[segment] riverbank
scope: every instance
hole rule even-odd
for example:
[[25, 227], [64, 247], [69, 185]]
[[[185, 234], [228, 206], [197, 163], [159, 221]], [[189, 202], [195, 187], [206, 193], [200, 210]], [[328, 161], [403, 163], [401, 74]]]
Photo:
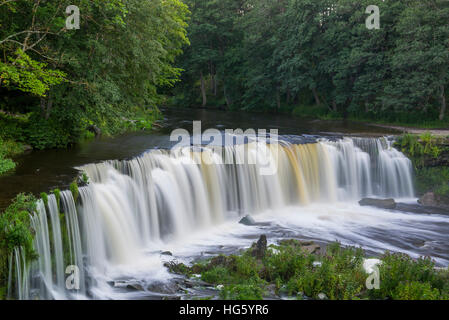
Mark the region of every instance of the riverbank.
[[221, 255], [194, 263], [190, 266], [174, 261], [168, 262], [164, 265], [173, 273], [182, 275], [189, 279], [190, 287], [196, 287], [196, 291], [201, 291], [201, 287], [215, 290], [215, 294], [201, 299], [260, 300], [260, 299], [339, 300], [379, 299], [412, 300], [449, 300], [449, 268], [435, 268], [435, 263], [430, 259], [425, 257], [414, 259], [404, 254], [384, 252], [378, 259], [369, 257], [361, 248], [344, 247], [337, 242], [321, 245], [311, 241], [302, 241], [294, 239], [281, 240], [276, 244], [267, 245], [267, 238], [263, 235], [249, 249], [243, 250], [239, 254]]
[[[445, 134], [435, 135], [427, 130], [420, 134], [412, 133], [406, 133], [398, 137], [395, 146], [401, 150], [412, 162], [415, 173], [415, 180], [417, 195], [420, 199], [420, 203], [427, 206], [434, 206], [449, 209], [449, 139]], [[414, 132], [421, 132], [419, 129]]]

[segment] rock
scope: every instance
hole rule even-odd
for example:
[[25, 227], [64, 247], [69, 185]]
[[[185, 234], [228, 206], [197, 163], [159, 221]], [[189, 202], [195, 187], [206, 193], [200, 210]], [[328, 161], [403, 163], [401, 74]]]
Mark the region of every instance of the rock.
[[433, 192], [429, 192], [425, 194], [418, 200], [418, 204], [419, 203], [425, 206], [437, 206], [437, 201]]
[[210, 266], [214, 267], [219, 266], [226, 266], [227, 264], [227, 257], [223, 255], [219, 255], [211, 259], [210, 264]]
[[260, 259], [261, 259], [265, 256], [267, 249], [267, 239], [265, 235], [261, 235], [258, 241], [252, 245], [252, 255], [257, 258]]
[[304, 251], [311, 254], [315, 254], [320, 253], [321, 249], [320, 245], [315, 243], [315, 242], [307, 240], [308, 241], [302, 241], [294, 239], [288, 239], [286, 240], [281, 240], [280, 243], [281, 245], [290, 246], [296, 248], [300, 248]]
[[255, 225], [256, 222], [255, 221], [250, 215], [248, 215], [244, 217], [238, 222], [241, 224], [247, 225], [250, 226]]
[[372, 206], [384, 209], [395, 209], [396, 207], [396, 202], [392, 199], [379, 199], [369, 198], [365, 198], [359, 201], [360, 206]]
[[179, 289], [179, 285], [175, 282], [173, 281], [169, 281], [171, 282], [155, 282], [150, 284], [147, 288], [147, 290], [155, 293], [166, 294], [173, 294], [177, 293]]
[[328, 299], [326, 295], [323, 293], [319, 293], [318, 296], [319, 299], [322, 300], [327, 300]]
[[164, 251], [160, 253], [162, 254], [161, 255], [173, 256], [173, 254], [169, 251]]
[[442, 208], [446, 209], [449, 208], [449, 200], [445, 197], [437, 195], [432, 192], [427, 192], [429, 193], [424, 194], [418, 201], [421, 205], [426, 206], [438, 208]]
[[144, 289], [142, 285], [138, 283], [131, 283], [126, 286], [127, 290], [128, 289], [139, 291], [144, 291]]
[[95, 125], [89, 125], [87, 128], [87, 130], [92, 132], [94, 133], [96, 137], [101, 136], [102, 132], [100, 128]]
[[23, 152], [31, 152], [33, 149], [34, 148], [30, 145], [24, 144], [23, 147]]
[[269, 297], [274, 297], [278, 295], [276, 294], [277, 286], [274, 284], [270, 284], [268, 285], [267, 285], [265, 289], [266, 289], [267, 295]]
[[315, 254], [319, 253], [321, 249], [320, 245], [314, 243], [306, 246], [302, 246], [302, 249], [307, 252], [311, 254]]

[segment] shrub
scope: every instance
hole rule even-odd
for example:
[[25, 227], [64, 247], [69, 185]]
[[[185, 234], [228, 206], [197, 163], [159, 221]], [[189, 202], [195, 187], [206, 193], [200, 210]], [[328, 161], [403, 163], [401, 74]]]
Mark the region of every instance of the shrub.
[[368, 295], [372, 298], [390, 298], [395, 299], [409, 295], [417, 295], [426, 293], [428, 297], [433, 297], [434, 293], [438, 292], [438, 296], [447, 294], [448, 287], [448, 281], [447, 272], [436, 270], [434, 261], [427, 257], [422, 257], [416, 260], [402, 253], [387, 253], [382, 256], [382, 263], [379, 267], [381, 284], [379, 290], [370, 290]]
[[33, 195], [19, 194], [12, 203], [0, 216], [0, 287], [6, 286], [8, 275], [8, 259], [15, 248], [18, 247], [24, 250], [26, 259], [31, 260], [35, 259], [37, 257], [33, 247], [33, 231], [31, 226], [30, 215], [36, 208], [36, 200]]

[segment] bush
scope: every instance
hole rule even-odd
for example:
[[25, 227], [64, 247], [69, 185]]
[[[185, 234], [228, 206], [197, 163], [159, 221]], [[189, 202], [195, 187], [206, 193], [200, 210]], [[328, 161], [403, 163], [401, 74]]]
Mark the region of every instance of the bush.
[[36, 208], [36, 200], [33, 195], [19, 194], [13, 202], [0, 216], [0, 287], [5, 287], [8, 280], [8, 259], [14, 248], [19, 247], [23, 249], [27, 260], [32, 260], [37, 257], [33, 247], [33, 231], [31, 227], [30, 215]]
[[0, 174], [6, 173], [7, 172], [15, 168], [16, 165], [14, 161], [9, 158], [10, 157], [18, 154], [22, 152], [23, 152], [23, 148], [22, 144], [9, 140], [4, 140], [0, 137]]
[[379, 267], [380, 275], [380, 289], [366, 290], [368, 275], [363, 268], [364, 254], [363, 249], [351, 247], [344, 248], [338, 243], [332, 243], [327, 246], [325, 254], [312, 254], [307, 251], [307, 244], [294, 240], [283, 240], [278, 246], [271, 245], [264, 258], [257, 259], [251, 255], [251, 248], [239, 256], [232, 255], [228, 257], [221, 255], [195, 265], [191, 267], [167, 264], [167, 267], [186, 275], [194, 273], [201, 273], [202, 280], [215, 285], [224, 285], [219, 294], [221, 299], [236, 299], [241, 300], [262, 299], [269, 285], [279, 294], [284, 294], [301, 299], [306, 298], [321, 299], [323, 294], [329, 299], [410, 299], [449, 299], [449, 269], [440, 270], [436, 269], [434, 262], [427, 258], [422, 258], [415, 260], [404, 254], [393, 254], [387, 253], [382, 256], [382, 262]]
[[435, 264], [429, 257], [423, 257], [415, 260], [405, 254], [397, 253], [387, 253], [382, 256], [382, 263], [379, 267], [381, 284], [379, 290], [370, 290], [368, 295], [372, 298], [379, 299], [388, 298], [397, 299], [407, 297], [424, 298], [424, 293], [429, 298], [438, 298], [446, 296], [449, 293], [448, 288], [449, 279], [447, 270], [441, 271], [435, 269]]
[[263, 291], [261, 287], [256, 284], [250, 285], [252, 284], [239, 284], [237, 285], [232, 285], [224, 286], [220, 293], [220, 298], [226, 300], [261, 300], [263, 297]]

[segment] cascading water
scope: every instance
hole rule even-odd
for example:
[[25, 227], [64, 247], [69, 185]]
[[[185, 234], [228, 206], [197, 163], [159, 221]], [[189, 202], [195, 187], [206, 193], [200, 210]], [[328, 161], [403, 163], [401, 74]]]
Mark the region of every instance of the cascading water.
[[[312, 203], [344, 201], [354, 201], [366, 196], [413, 197], [412, 170], [410, 160], [391, 146], [387, 139], [361, 138], [343, 138], [332, 141], [322, 138], [313, 143], [298, 144], [282, 140], [277, 146], [267, 144], [268, 155], [259, 153], [258, 142], [251, 142], [245, 145], [229, 145], [217, 148], [206, 147], [199, 151], [189, 147], [181, 148], [175, 152], [152, 150], [132, 160], [112, 161], [87, 165], [79, 168], [89, 176], [90, 184], [79, 189], [79, 197], [75, 199], [70, 191], [62, 191], [58, 200], [53, 194], [49, 196], [47, 206], [40, 200], [32, 220], [35, 231], [35, 248], [40, 258], [30, 266], [16, 267], [22, 271], [18, 280], [21, 299], [39, 298], [52, 299], [99, 298], [101, 289], [114, 273], [119, 274], [128, 264], [146, 260], [145, 268], [161, 265], [159, 259], [147, 259], [148, 253], [164, 242], [180, 239], [189, 234], [246, 214], [255, 214], [288, 206], [302, 206]], [[261, 175], [258, 161], [251, 164], [237, 161], [245, 157], [264, 158], [273, 156], [275, 146], [277, 151], [275, 158], [277, 171], [269, 175]], [[80, 288], [76, 293], [66, 290], [65, 273], [67, 265], [74, 265], [79, 268]], [[21, 266], [20, 254], [16, 253], [17, 264]], [[193, 161], [199, 157], [207, 160], [200, 163]]]

